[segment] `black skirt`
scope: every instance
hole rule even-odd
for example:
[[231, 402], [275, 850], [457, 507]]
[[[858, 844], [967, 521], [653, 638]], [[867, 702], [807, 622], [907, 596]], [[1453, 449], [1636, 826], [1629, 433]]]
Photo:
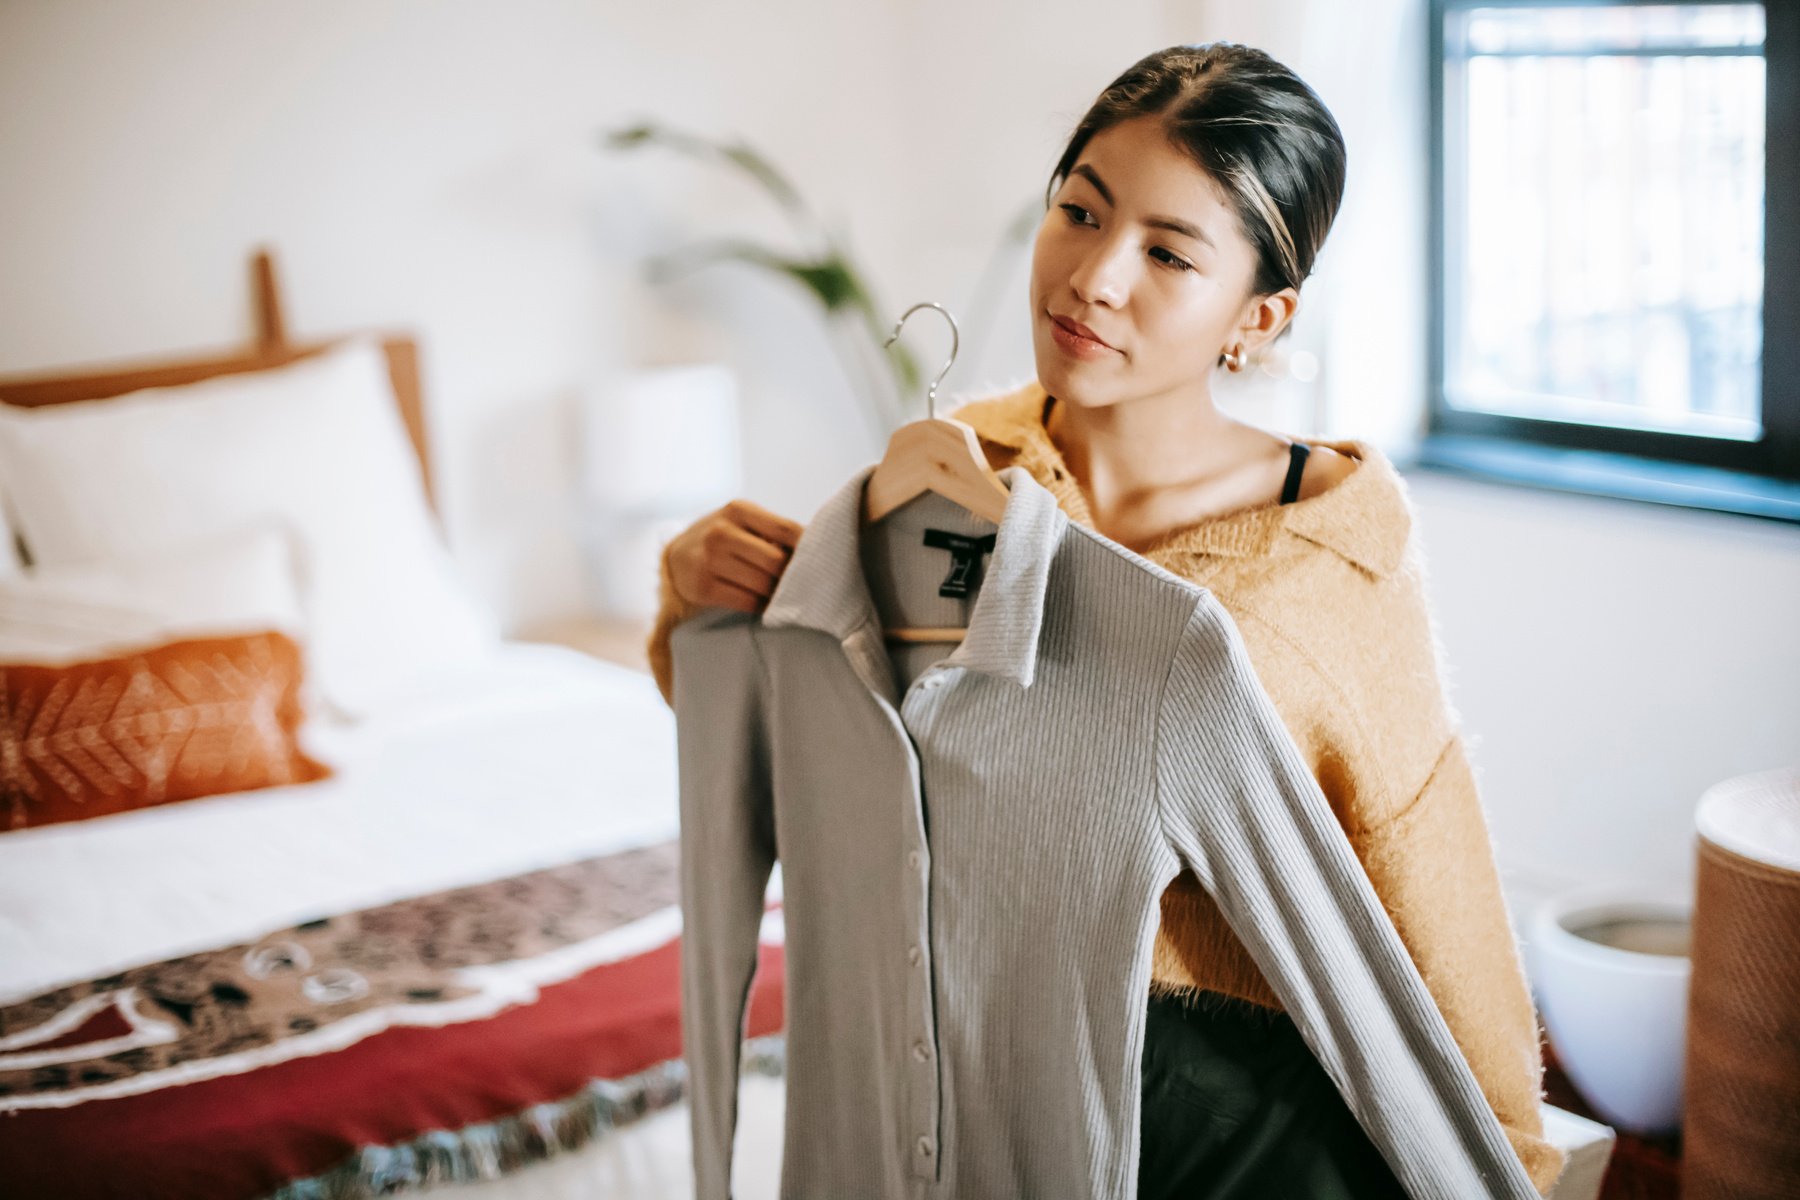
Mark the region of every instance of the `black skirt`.
[[1138, 1198], [1149, 1200], [1407, 1200], [1404, 1191], [1287, 1014], [1216, 993], [1196, 998], [1152, 997], [1149, 1002], [1143, 1058], [1141, 1137]]

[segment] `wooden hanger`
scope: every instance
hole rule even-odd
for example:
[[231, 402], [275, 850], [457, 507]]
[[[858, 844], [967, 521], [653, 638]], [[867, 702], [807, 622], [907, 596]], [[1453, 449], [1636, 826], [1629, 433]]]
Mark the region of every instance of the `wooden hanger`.
[[[955, 319], [941, 304], [921, 301], [901, 316], [884, 348], [897, 339], [906, 320], [920, 308], [938, 309], [951, 323], [953, 341], [950, 358], [929, 387], [927, 419], [905, 425], [894, 433], [880, 462], [867, 482], [862, 518], [866, 528], [928, 490], [997, 525], [1001, 523], [1010, 493], [1006, 484], [990, 466], [972, 427], [961, 421], [935, 416], [935, 396], [939, 384], [954, 362], [960, 341]], [[959, 627], [883, 628], [886, 640], [914, 643], [962, 642], [967, 630]]]

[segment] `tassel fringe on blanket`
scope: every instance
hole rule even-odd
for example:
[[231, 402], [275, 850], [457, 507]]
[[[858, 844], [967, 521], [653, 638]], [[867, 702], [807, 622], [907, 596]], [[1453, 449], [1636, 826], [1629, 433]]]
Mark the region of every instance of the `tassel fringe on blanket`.
[[[451, 1131], [435, 1130], [397, 1146], [366, 1146], [341, 1164], [321, 1174], [286, 1184], [265, 1200], [356, 1200], [407, 1193], [440, 1183], [491, 1180], [592, 1144], [614, 1129], [623, 1129], [654, 1113], [673, 1107], [686, 1097], [686, 1063], [676, 1058], [620, 1080], [596, 1079], [570, 1097], [537, 1105], [500, 1119]], [[746, 1040], [742, 1054], [743, 1072], [778, 1077], [784, 1073], [785, 1039], [781, 1034]]]

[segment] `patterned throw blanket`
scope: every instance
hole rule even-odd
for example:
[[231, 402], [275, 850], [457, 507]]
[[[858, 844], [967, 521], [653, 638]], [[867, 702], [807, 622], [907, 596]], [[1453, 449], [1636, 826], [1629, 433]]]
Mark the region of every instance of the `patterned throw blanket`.
[[[24, 1185], [20, 1195], [228, 1198], [375, 1195], [446, 1179], [488, 1178], [586, 1141], [681, 1098], [677, 845], [667, 842], [307, 922], [244, 944], [154, 963], [0, 1006], [0, 1176]], [[749, 1069], [780, 1072], [780, 938], [766, 937], [750, 1020]]]

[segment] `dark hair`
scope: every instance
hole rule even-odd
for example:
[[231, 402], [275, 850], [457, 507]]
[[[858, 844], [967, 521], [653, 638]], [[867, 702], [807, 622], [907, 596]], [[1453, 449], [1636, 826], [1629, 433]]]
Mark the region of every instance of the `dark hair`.
[[1341, 203], [1346, 171], [1346, 149], [1338, 124], [1314, 91], [1294, 73], [1259, 49], [1227, 42], [1169, 47], [1140, 59], [1103, 90], [1077, 126], [1051, 177], [1045, 206], [1077, 163], [1086, 144], [1101, 131], [1132, 118], [1155, 115], [1164, 121], [1171, 142], [1217, 180], [1232, 200], [1242, 232], [1258, 252], [1258, 266], [1252, 282], [1252, 295], [1266, 295], [1290, 286], [1297, 288], [1309, 274]]

